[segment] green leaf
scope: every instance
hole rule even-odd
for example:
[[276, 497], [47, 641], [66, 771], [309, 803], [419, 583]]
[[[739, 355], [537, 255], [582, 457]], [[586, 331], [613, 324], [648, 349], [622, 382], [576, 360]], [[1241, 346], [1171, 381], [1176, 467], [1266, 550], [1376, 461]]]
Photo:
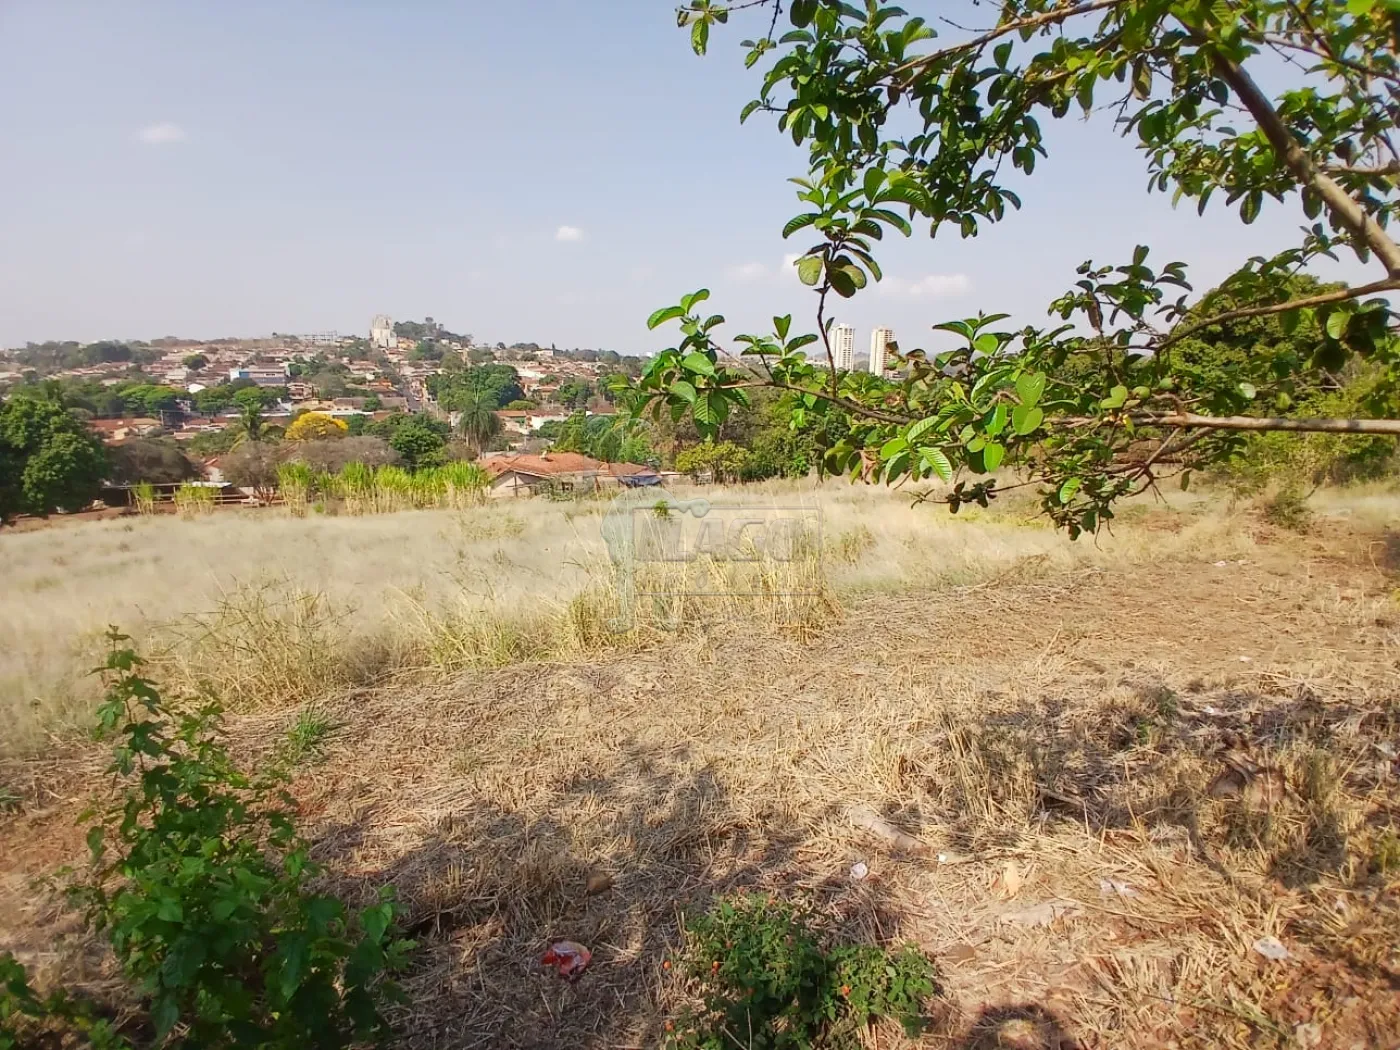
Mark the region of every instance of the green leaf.
[[164, 995], [157, 1000], [151, 1015], [151, 1019], [155, 1032], [156, 1043], [161, 1042], [178, 1021], [179, 1011], [178, 1003], [172, 995]]
[[865, 195], [871, 201], [875, 201], [885, 178], [885, 172], [878, 168], [869, 168], [863, 177], [862, 188]]
[[910, 444], [914, 442], [931, 428], [936, 425], [938, 421], [938, 417], [929, 417], [917, 421], [910, 425], [906, 433], [906, 437]]
[[693, 23], [691, 35], [691, 46], [696, 55], [705, 55], [709, 32], [709, 23], [702, 19]]
[[923, 448], [921, 452], [922, 459], [939, 478], [946, 483], [952, 479], [952, 466], [947, 456], [942, 450], [935, 448]]
[[798, 260], [796, 264], [798, 276], [803, 285], [814, 286], [820, 281], [824, 261], [820, 255], [807, 255]]
[[1016, 380], [1016, 392], [1023, 406], [1032, 407], [1038, 403], [1043, 395], [1046, 384], [1046, 378], [1044, 374], [1038, 373], [1024, 373]]
[[1100, 404], [1101, 408], [1110, 409], [1118, 408], [1125, 404], [1129, 396], [1129, 392], [1126, 386], [1120, 384], [1113, 387], [1108, 396], [1101, 400]]
[[998, 336], [989, 332], [980, 334], [974, 341], [973, 346], [974, 350], [985, 355], [989, 355], [995, 352], [1000, 344], [1000, 340]]
[[785, 239], [799, 230], [809, 226], [821, 216], [817, 213], [808, 212], [795, 216], [784, 225], [782, 235]]
[[694, 306], [701, 302], [708, 300], [710, 293], [708, 289], [702, 288], [681, 298], [680, 305], [684, 313], [688, 313]]
[[1256, 191], [1252, 191], [1245, 194], [1241, 202], [1240, 213], [1242, 221], [1246, 224], [1251, 224], [1258, 216], [1262, 200], [1261, 195]]
[[779, 317], [778, 315], [773, 318], [774, 328], [779, 340], [785, 340], [790, 329], [792, 319], [790, 314]]
[[1016, 407], [1012, 413], [1013, 428], [1018, 436], [1024, 436], [1033, 432], [1041, 426], [1044, 418], [1044, 410], [1038, 406], [1029, 407], [1021, 405]]
[[1096, 78], [1091, 74], [1084, 74], [1080, 79], [1076, 92], [1077, 100], [1086, 114], [1092, 110], [1094, 82]]
[[647, 322], [649, 330], [653, 330], [662, 324], [681, 317], [686, 313], [685, 309], [679, 306], [670, 306], [658, 310], [651, 314]]
[[1325, 328], [1327, 335], [1334, 340], [1339, 340], [1345, 331], [1349, 320], [1349, 315], [1344, 309], [1336, 308], [1327, 316]]
[[816, 13], [818, 5], [818, 0], [792, 0], [789, 13], [791, 22], [796, 28], [803, 28], [811, 23]]
[[880, 450], [880, 458], [887, 460], [899, 452], [909, 447], [909, 442], [903, 437], [895, 437], [884, 444]]
[[681, 380], [672, 383], [670, 387], [670, 393], [674, 396], [680, 398], [688, 403], [693, 403], [696, 399], [697, 395], [696, 388], [689, 382]]
[[983, 465], [986, 471], [991, 472], [996, 470], [1003, 460], [1006, 451], [1004, 446], [997, 442], [988, 442], [982, 450]]
[[834, 267], [827, 270], [827, 276], [833, 290], [844, 298], [851, 298], [857, 290], [857, 286], [854, 280], [846, 268], [838, 268]]
[[1241, 382], [1239, 385], [1240, 392], [1245, 399], [1252, 400], [1256, 397], [1257, 389], [1254, 384], [1247, 382]]
[[[984, 423], [984, 430], [990, 436], [998, 436], [1004, 429], [1008, 420], [1008, 409], [1005, 402], [998, 402], [988, 418]], [[1022, 411], [1022, 407], [1017, 408], [1017, 412]]]
[[1071, 477], [1064, 482], [1061, 486], [1058, 493], [1058, 502], [1062, 505], [1068, 505], [1082, 485], [1082, 479], [1075, 477]]
[[747, 120], [749, 116], [763, 105], [763, 99], [755, 99], [746, 104], [742, 109], [740, 115], [740, 121], [742, 125]]
[[693, 373], [708, 376], [715, 376], [715, 370], [714, 363], [704, 354], [699, 352], [692, 352], [685, 355], [681, 362], [682, 367]]

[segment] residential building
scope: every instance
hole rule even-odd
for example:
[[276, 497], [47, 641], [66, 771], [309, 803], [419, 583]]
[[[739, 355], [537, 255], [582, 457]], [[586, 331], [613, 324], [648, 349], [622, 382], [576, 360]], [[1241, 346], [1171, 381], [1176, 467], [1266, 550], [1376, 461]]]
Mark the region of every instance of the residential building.
[[881, 326], [874, 329], [871, 334], [869, 368], [870, 373], [877, 376], [884, 376], [889, 369], [888, 354], [888, 346], [894, 339], [894, 333], [890, 328]]
[[89, 421], [89, 426], [100, 435], [103, 441], [110, 444], [123, 441], [132, 438], [149, 436], [160, 433], [162, 425], [160, 420], [147, 417], [120, 419], [94, 419]]
[[261, 387], [272, 387], [285, 385], [287, 380], [287, 373], [286, 366], [262, 366], [251, 365], [229, 369], [229, 381], [244, 380], [249, 380]]
[[836, 324], [832, 330], [831, 348], [834, 365], [839, 370], [848, 371], [852, 368], [854, 357], [854, 328], [848, 324]]
[[391, 318], [385, 315], [376, 315], [372, 320], [370, 330], [370, 342], [375, 348], [383, 350], [395, 349], [397, 345], [397, 339], [394, 333], [394, 326]]
[[493, 476], [487, 493], [492, 497], [527, 496], [551, 489], [561, 492], [584, 493], [606, 488], [651, 486], [661, 482], [660, 475], [651, 468], [636, 464], [600, 462], [582, 454], [566, 452], [556, 452], [537, 455], [515, 454], [510, 453], [485, 456], [477, 461]]
[[588, 492], [597, 487], [599, 475], [607, 469], [605, 464], [579, 453], [561, 452], [538, 455], [498, 455], [482, 457], [477, 462], [493, 476], [487, 493], [493, 498], [532, 495], [541, 490], [552, 488], [562, 492]]

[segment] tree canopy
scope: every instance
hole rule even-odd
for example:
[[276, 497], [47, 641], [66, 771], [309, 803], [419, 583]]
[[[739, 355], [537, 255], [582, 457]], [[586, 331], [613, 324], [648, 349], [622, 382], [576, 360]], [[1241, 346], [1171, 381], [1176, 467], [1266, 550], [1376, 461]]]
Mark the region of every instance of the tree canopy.
[[429, 390], [443, 408], [450, 411], [460, 411], [477, 393], [486, 395], [494, 408], [500, 408], [510, 402], [524, 397], [518, 374], [513, 367], [501, 364], [484, 364], [449, 374], [442, 374], [428, 377]]
[[55, 511], [77, 511], [95, 499], [108, 468], [107, 454], [99, 438], [58, 401], [30, 396], [14, 396], [0, 404], [0, 525], [20, 513], [46, 515]]
[[285, 439], [289, 441], [313, 441], [332, 440], [346, 436], [348, 432], [348, 424], [341, 420], [323, 413], [307, 412], [293, 420], [286, 430]]
[[[812, 416], [843, 412], [850, 430], [826, 452], [826, 467], [869, 479], [941, 479], [955, 485], [943, 499], [953, 507], [995, 496], [994, 470], [1020, 466], [1040, 488], [1045, 511], [1073, 534], [1098, 528], [1118, 498], [1157, 483], [1164, 462], [1207, 463], [1231, 454], [1230, 434], [1282, 430], [1400, 434], [1400, 419], [1286, 417], [1256, 382], [1224, 368], [1193, 369], [1188, 341], [1232, 322], [1274, 316], [1290, 338], [1252, 348], [1247, 373], [1308, 386], [1306, 373], [1342, 369], [1356, 355], [1373, 362], [1384, 376], [1377, 393], [1396, 387], [1395, 317], [1380, 293], [1400, 289], [1400, 248], [1389, 234], [1400, 162], [1392, 137], [1400, 88], [1396, 14], [1381, 0], [1254, 0], [1230, 5], [1193, 0], [1000, 0], [983, 6], [995, 20], [937, 48], [935, 26], [880, 1], [802, 0], [734, 4], [694, 0], [678, 16], [698, 54], [707, 51], [712, 30], [743, 10], [760, 31], [744, 43], [746, 65], [762, 67], [759, 91], [740, 116], [765, 113], [808, 154], [809, 172], [796, 182], [801, 209], [782, 230], [807, 239], [794, 266], [814, 295], [814, 332], [775, 316], [772, 331], [720, 340], [723, 316], [702, 313], [703, 289], [653, 313], [649, 325], [680, 324], [679, 343], [655, 356], [627, 400], [633, 413], [690, 415], [701, 434], [712, 434], [759, 385], [783, 391], [798, 428]], [[1049, 305], [1050, 325], [1005, 326], [1005, 313], [951, 320], [933, 327], [954, 348], [892, 347], [898, 382], [837, 371], [828, 338], [832, 307], [883, 279], [877, 251], [886, 234], [912, 235], [916, 224], [973, 238], [985, 225], [1006, 220], [1021, 204], [1007, 173], [1032, 174], [1049, 149], [1040, 122], [1073, 113], [1112, 121], [1143, 155], [1150, 188], [1225, 218], [1222, 203], [1250, 224], [1271, 200], [1286, 203], [1306, 220], [1294, 245], [1274, 257], [1242, 260], [1225, 298], [1193, 305], [1186, 267], [1139, 245], [1120, 263], [1083, 262], [1073, 287]], [[1377, 280], [1359, 286], [1278, 293], [1313, 260], [1346, 251], [1377, 270]], [[1251, 72], [1276, 57], [1291, 62], [1292, 81], [1271, 97]], [[1150, 439], [1155, 451], [1136, 457], [1131, 451]]]
[[388, 417], [371, 425], [368, 429], [370, 435], [381, 438], [399, 455], [409, 469], [438, 465], [445, 459], [445, 450], [451, 431], [448, 423], [419, 414], [393, 413]]

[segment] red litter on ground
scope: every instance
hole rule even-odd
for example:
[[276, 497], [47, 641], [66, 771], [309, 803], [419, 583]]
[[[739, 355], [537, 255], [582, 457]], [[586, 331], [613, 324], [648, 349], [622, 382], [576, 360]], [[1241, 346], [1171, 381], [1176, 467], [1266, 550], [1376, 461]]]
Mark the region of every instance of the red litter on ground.
[[560, 977], [571, 979], [577, 978], [591, 962], [592, 954], [589, 949], [575, 942], [569, 941], [560, 941], [551, 945], [541, 958], [542, 965], [555, 967]]

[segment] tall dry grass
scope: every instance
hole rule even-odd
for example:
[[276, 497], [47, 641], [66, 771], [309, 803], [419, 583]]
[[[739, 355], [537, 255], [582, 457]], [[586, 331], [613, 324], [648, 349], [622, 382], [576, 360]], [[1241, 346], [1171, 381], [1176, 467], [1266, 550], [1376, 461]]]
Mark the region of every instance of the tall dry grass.
[[[688, 562], [640, 564], [627, 591], [610, 559], [604, 533], [608, 502], [501, 501], [482, 506], [356, 516], [301, 516], [280, 511], [198, 513], [188, 518], [138, 517], [0, 535], [0, 750], [28, 749], [84, 720], [95, 692], [87, 672], [96, 662], [106, 626], [120, 625], [183, 687], [208, 689], [238, 708], [290, 701], [335, 691], [410, 667], [449, 671], [652, 642], [689, 623], [751, 620], [760, 625], [804, 628], [831, 620], [845, 598], [873, 593], [921, 590], [1088, 565], [1130, 565], [1203, 552], [1213, 559], [1242, 556], [1251, 546], [1239, 507], [1185, 493], [1168, 506], [1128, 508], [1114, 534], [1074, 544], [1045, 526], [1026, 502], [951, 517], [934, 506], [913, 507], [907, 494], [830, 482], [701, 489], [688, 494], [770, 515], [801, 507], [820, 518], [800, 557], [737, 562], [701, 556]], [[1330, 494], [1322, 513], [1375, 517], [1400, 505], [1393, 495], [1367, 490], [1353, 506]]]

